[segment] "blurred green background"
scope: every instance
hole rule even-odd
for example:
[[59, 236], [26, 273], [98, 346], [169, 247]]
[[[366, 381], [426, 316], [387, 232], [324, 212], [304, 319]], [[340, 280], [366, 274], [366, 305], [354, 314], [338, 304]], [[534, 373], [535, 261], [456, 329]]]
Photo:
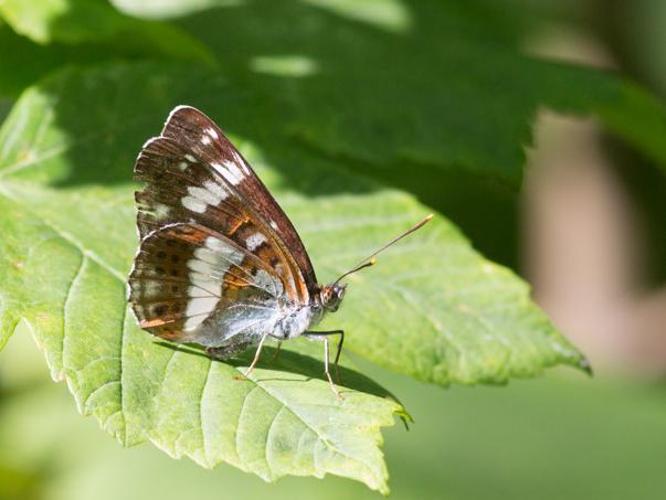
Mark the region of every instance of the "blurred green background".
[[[355, 165], [384, 182], [409, 190], [454, 221], [486, 256], [518, 271], [533, 282], [541, 305], [592, 360], [598, 372], [593, 380], [559, 369], [537, 380], [512, 382], [508, 386], [440, 389], [394, 375], [356, 359], [363, 370], [398, 395], [416, 420], [408, 432], [400, 424], [386, 431], [385, 453], [391, 477], [392, 498], [486, 499], [490, 498], [657, 499], [666, 496], [666, 397], [663, 377], [666, 372], [666, 292], [666, 179], [654, 162], [592, 124], [544, 115], [536, 117], [535, 143], [527, 155], [528, 172], [521, 196], [515, 195], [510, 181], [480, 177], [463, 170], [439, 172], [436, 183], [427, 160], [421, 164], [423, 176], [406, 183], [391, 170], [376, 170], [372, 160], [354, 159]], [[100, 431], [95, 421], [79, 417], [65, 386], [51, 383], [44, 361], [26, 332], [18, 332], [0, 355], [0, 498], [38, 499], [142, 498], [296, 498], [379, 498], [360, 484], [337, 478], [288, 478], [271, 485], [225, 465], [208, 472], [187, 461], [174, 461], [150, 445], [126, 450]], [[454, 2], [441, 2], [466, 20], [477, 38], [491, 45], [509, 40], [524, 53], [618, 70], [662, 98], [666, 97], [666, 2], [656, 0], [510, 1], [472, 2], [459, 10]], [[82, 10], [86, 23], [61, 26], [55, 40], [37, 40], [29, 22], [18, 35], [0, 24], [0, 118], [4, 118], [22, 89], [66, 64], [92, 65], [99, 61], [142, 59], [145, 41], [126, 39], [112, 28], [117, 20], [96, 18], [95, 6]], [[269, 7], [244, 36], [225, 32], [221, 38], [233, 40], [232, 49], [220, 44], [213, 1], [187, 2], [115, 0], [114, 5], [132, 15], [163, 18], [232, 63], [269, 43], [260, 29], [269, 25], [274, 33], [290, 30], [291, 15]], [[304, 3], [331, 5], [353, 15], [360, 26], [379, 24], [388, 30], [409, 30], [402, 15], [415, 4], [377, 1], [350, 1]], [[255, 60], [259, 72], [283, 71], [308, 74], [308, 59], [277, 62]], [[336, 60], [335, 44], [318, 36], [313, 27], [311, 52]], [[339, 36], [354, 48], [354, 24], [320, 36]], [[456, 25], [441, 27], [444, 39], [456, 41]], [[149, 37], [166, 36], [163, 24]], [[427, 80], [430, 68], [422, 67], [418, 77]], [[579, 197], [569, 198], [573, 186], [580, 190]], [[301, 46], [282, 46], [297, 54]], [[587, 223], [604, 230], [590, 233]], [[108, 38], [90, 35], [108, 30]], [[182, 7], [197, 4], [193, 14]], [[488, 18], [489, 4], [497, 16]], [[521, 129], [507, 137], [526, 135]], [[587, 219], [587, 209], [599, 216]], [[562, 234], [548, 229], [566, 227]], [[285, 89], [298, 94], [300, 86]], [[558, 196], [558, 185], [568, 196]], [[502, 91], [511, 92], [511, 80]], [[60, 2], [48, 0], [44, 8]]]

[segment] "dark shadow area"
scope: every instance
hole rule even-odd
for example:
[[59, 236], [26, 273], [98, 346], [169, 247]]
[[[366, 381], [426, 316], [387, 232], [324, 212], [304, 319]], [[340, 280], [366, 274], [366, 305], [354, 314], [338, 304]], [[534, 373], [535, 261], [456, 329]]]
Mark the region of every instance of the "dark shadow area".
[[640, 240], [639, 245], [642, 254], [641, 265], [638, 269], [641, 287], [656, 288], [666, 282], [666, 231], [663, 226], [666, 219], [666, 178], [663, 172], [652, 162], [632, 149], [615, 139], [606, 137], [604, 142], [612, 159], [610, 163], [620, 180], [630, 201], [633, 214], [637, 218]]
[[70, 170], [55, 177], [55, 186], [127, 183], [138, 151], [147, 138], [157, 135], [170, 109], [179, 104], [195, 105], [211, 116], [234, 138], [248, 139], [288, 187], [309, 196], [370, 192], [381, 186], [372, 180], [410, 192], [454, 221], [486, 257], [517, 268], [517, 195], [521, 182], [525, 146], [532, 143], [530, 124], [540, 105], [572, 113], [587, 113], [608, 105], [619, 93], [618, 82], [587, 68], [555, 64], [522, 56], [517, 46], [526, 21], [521, 9], [513, 4], [482, 1], [470, 3], [424, 0], [401, 2], [396, 21], [385, 26], [306, 2], [279, 0], [251, 0], [230, 6], [207, 9], [176, 21], [190, 35], [201, 40], [217, 58], [217, 69], [175, 63], [109, 64], [53, 81], [57, 122], [75, 141], [67, 151]]
[[[60, 42], [51, 42], [47, 44], [38, 44], [26, 37], [18, 34], [5, 24], [0, 24], [0, 71], [2, 75], [0, 79], [0, 97], [17, 97], [27, 87], [37, 82], [53, 71], [68, 65], [94, 65], [109, 61], [143, 61], [147, 58], [169, 60], [169, 55], [152, 50], [134, 41], [130, 32], [127, 36], [105, 41], [67, 44]], [[66, 18], [54, 18], [54, 30], [62, 29], [71, 22]], [[72, 23], [75, 27], [77, 21], [73, 19]], [[88, 20], [89, 25], [96, 20]], [[57, 27], [60, 22], [64, 27]]]
[[[279, 0], [246, 2], [239, 6], [212, 10], [191, 16], [181, 21], [183, 27], [203, 40], [216, 54], [226, 76], [240, 89], [252, 89], [261, 97], [256, 109], [275, 111], [269, 138], [281, 127], [284, 134], [336, 157], [348, 157], [374, 164], [380, 169], [392, 169], [401, 159], [434, 166], [428, 171], [435, 179], [438, 171], [450, 169], [477, 169], [481, 175], [498, 176], [519, 184], [523, 157], [520, 144], [529, 138], [528, 122], [530, 114], [536, 105], [535, 91], [525, 92], [515, 81], [516, 71], [507, 63], [516, 58], [514, 40], [503, 34], [498, 19], [511, 20], [510, 16], [492, 16], [498, 10], [485, 1], [469, 7], [452, 2], [415, 1], [404, 3], [404, 27], [393, 30], [350, 18], [307, 3]], [[229, 122], [229, 129], [245, 137], [260, 139], [253, 119], [247, 116], [243, 122]], [[311, 70], [295, 76], [286, 62], [295, 58]], [[487, 52], [488, 58], [480, 61], [479, 53]]]
[[[310, 356], [293, 351], [288, 348], [282, 348], [276, 358], [276, 348], [266, 345], [262, 350], [261, 357], [256, 368], [287, 372], [304, 376], [310, 379], [318, 379], [328, 383], [324, 370], [324, 363]], [[400, 402], [393, 394], [366, 376], [354, 370], [340, 365], [338, 381], [332, 372], [335, 383], [342, 387], [384, 398], [389, 398], [397, 402]], [[156, 341], [156, 344], [162, 347], [196, 356], [211, 359], [200, 346], [191, 344], [183, 345], [172, 344], [164, 341]], [[254, 347], [239, 355], [224, 361], [213, 359], [213, 362], [223, 363], [236, 367], [248, 367], [254, 357], [255, 349]], [[262, 378], [261, 381], [277, 380], [278, 376], [272, 379]], [[291, 379], [280, 379], [278, 380], [297, 382]], [[244, 376], [239, 371], [239, 377]]]
[[[199, 107], [216, 120], [231, 136], [251, 140], [287, 186], [309, 196], [373, 191], [379, 187], [371, 180], [409, 191], [459, 225], [482, 253], [495, 260], [515, 267], [517, 222], [515, 207], [523, 160], [522, 144], [530, 141], [529, 121], [539, 100], [531, 79], [516, 79], [522, 61], [515, 52], [518, 22], [488, 1], [469, 5], [450, 2], [418, 1], [404, 3], [404, 27], [387, 29], [300, 1], [248, 1], [231, 7], [209, 9], [178, 21], [183, 28], [206, 44], [217, 57], [220, 69], [166, 63], [127, 65], [110, 64], [54, 81], [57, 124], [76, 139], [67, 153], [71, 169], [54, 180], [57, 186], [128, 183], [136, 155], [145, 140], [158, 134], [164, 120], [172, 107], [185, 103]], [[309, 69], [303, 74], [293, 74], [289, 57]], [[494, 221], [489, 232], [488, 216]]]
[[441, 170], [434, 166], [405, 162], [393, 168], [379, 168], [372, 164], [358, 162], [351, 158], [338, 160], [352, 170], [363, 173], [366, 177], [376, 179], [386, 185], [398, 187], [402, 190], [415, 194], [422, 203], [435, 208], [460, 227], [467, 238], [472, 242], [474, 247], [481, 250], [485, 257], [518, 270], [520, 257], [519, 247], [520, 201], [513, 186], [503, 180], [463, 169]]

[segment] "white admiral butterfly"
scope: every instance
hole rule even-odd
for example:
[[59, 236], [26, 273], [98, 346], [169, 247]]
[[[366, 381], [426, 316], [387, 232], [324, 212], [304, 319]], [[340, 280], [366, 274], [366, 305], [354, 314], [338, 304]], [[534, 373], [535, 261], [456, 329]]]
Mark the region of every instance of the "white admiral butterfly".
[[308, 255], [293, 225], [252, 169], [215, 123], [196, 108], [178, 105], [170, 114], [160, 136], [151, 139], [144, 144], [135, 164], [135, 177], [147, 185], [135, 194], [138, 210], [137, 224], [141, 241], [129, 279], [130, 292], [129, 299], [141, 327], [157, 337], [180, 343], [194, 343], [205, 347], [209, 357], [227, 359], [256, 344], [256, 353], [246, 375], [255, 367], [265, 340], [269, 337], [282, 341], [302, 335], [325, 342], [325, 374], [334, 392], [338, 395], [329, 372], [329, 335], [339, 335], [336, 368], [344, 338], [344, 331], [310, 331], [326, 313], [337, 311], [347, 287], [340, 279], [374, 263], [375, 255], [429, 221], [429, 216], [396, 238], [329, 285], [319, 286]]

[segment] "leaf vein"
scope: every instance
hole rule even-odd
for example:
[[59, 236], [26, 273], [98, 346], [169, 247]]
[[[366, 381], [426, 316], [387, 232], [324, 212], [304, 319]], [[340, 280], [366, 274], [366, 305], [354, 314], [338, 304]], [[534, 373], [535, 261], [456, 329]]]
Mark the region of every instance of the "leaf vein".
[[[59, 226], [36, 212], [28, 208], [29, 212], [53, 231], [59, 237], [69, 244], [74, 247], [84, 255], [94, 261], [121, 282], [125, 283], [125, 276], [99, 256], [93, 251], [87, 248], [73, 236], [59, 227]], [[20, 205], [19, 201], [7, 191], [6, 187], [0, 186], [0, 192], [13, 202]]]
[[273, 467], [271, 463], [272, 450], [273, 450], [271, 435], [275, 424], [279, 416], [285, 408], [284, 403], [276, 412], [269, 426], [266, 436], [266, 442], [264, 448], [264, 455], [267, 466], [273, 477]]
[[203, 409], [205, 393], [210, 377], [213, 367], [213, 360], [209, 358], [207, 372], [201, 391], [199, 399], [199, 423], [201, 430], [202, 442], [202, 446], [206, 463], [210, 465], [210, 461], [208, 447], [204, 422], [204, 409]]
[[65, 364], [65, 353], [67, 334], [67, 328], [69, 320], [69, 316], [68, 312], [69, 306], [69, 302], [72, 296], [73, 291], [78, 284], [78, 281], [83, 273], [86, 261], [86, 256], [81, 253], [81, 259], [79, 265], [75, 274], [68, 286], [65, 299], [63, 303], [63, 310], [62, 331], [60, 347], [60, 365], [62, 370]]
[[[320, 441], [333, 452], [338, 454], [350, 460], [361, 464], [371, 471], [373, 470], [369, 464], [357, 458], [352, 456], [335, 446], [327, 437], [322, 435], [319, 430], [314, 427], [301, 415], [293, 408], [289, 407], [289, 405], [275, 394], [269, 390], [257, 380], [251, 379], [256, 385], [254, 387], [260, 389], [268, 395], [280, 403], [304, 425], [309, 429], [313, 431]], [[252, 392], [251, 390], [248, 395]]]

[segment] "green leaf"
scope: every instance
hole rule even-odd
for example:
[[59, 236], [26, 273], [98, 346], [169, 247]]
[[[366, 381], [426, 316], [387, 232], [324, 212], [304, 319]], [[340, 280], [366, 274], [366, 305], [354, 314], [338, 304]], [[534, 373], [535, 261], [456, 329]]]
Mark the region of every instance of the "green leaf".
[[[271, 98], [285, 115], [291, 135], [324, 154], [355, 160], [350, 165], [417, 194], [430, 191], [433, 177], [446, 170], [475, 172], [482, 180], [491, 176], [515, 187], [519, 186], [524, 162], [524, 147], [532, 142], [531, 125], [538, 109], [544, 105], [565, 112], [598, 116], [609, 128], [666, 167], [666, 111], [663, 104], [619, 76], [593, 69], [532, 58], [520, 53], [522, 10], [495, 1], [467, 2], [443, 0], [379, 1], [370, 2], [376, 11], [391, 11], [387, 22], [369, 21], [363, 13], [368, 3], [343, 0], [312, 0], [306, 2], [276, 1], [247, 3], [193, 14], [183, 20], [182, 25], [205, 42], [228, 70], [228, 77]], [[297, 79], [291, 71], [283, 71], [285, 57], [307, 65], [311, 70]], [[418, 165], [419, 177], [405, 179], [403, 172], [405, 163]], [[282, 27], [292, 19], [300, 19], [286, 30]]]
[[[328, 280], [426, 213], [427, 209], [408, 195], [370, 182], [292, 143], [266, 118], [266, 104], [261, 97], [221, 79], [217, 74], [187, 66], [145, 64], [67, 71], [24, 93], [0, 131], [0, 223], [7, 233], [0, 244], [1, 335], [6, 339], [21, 318], [28, 323], [49, 364], [53, 377], [67, 382], [82, 413], [95, 415], [104, 429], [128, 445], [149, 439], [172, 456], [188, 456], [206, 467], [224, 461], [272, 480], [286, 474], [321, 476], [327, 472], [362, 480], [371, 487], [386, 492], [386, 471], [381, 456], [379, 427], [392, 424], [392, 414], [405, 411], [382, 390], [354, 372], [344, 372], [345, 398], [339, 403], [322, 379], [322, 363], [297, 353], [286, 353], [276, 365], [268, 362], [251, 381], [236, 380], [237, 367], [159, 345], [137, 327], [125, 304], [125, 278], [136, 247], [131, 166], [142, 141], [155, 134], [173, 104], [186, 102], [200, 106], [229, 129], [241, 148], [299, 228], [321, 277]], [[347, 328], [349, 348], [397, 371], [438, 383], [505, 382], [510, 376], [529, 376], [559, 362], [581, 367], [585, 360], [554, 328], [530, 300], [527, 286], [513, 274], [483, 259], [450, 223], [439, 215], [428, 227], [382, 257], [377, 268], [350, 278], [350, 293], [342, 310], [327, 321]]]
[[17, 34], [8, 26], [0, 21], [0, 47], [2, 47], [0, 82], [0, 96], [4, 97], [8, 96], [17, 97], [25, 88], [47, 72], [60, 64], [68, 57], [74, 55], [63, 50], [54, 50], [47, 54], [43, 47], [37, 45]]
[[208, 50], [198, 41], [181, 30], [166, 23], [138, 20], [120, 13], [103, 0], [43, 0], [39, 2], [25, 2], [21, 0], [1, 0], [0, 5], [0, 14], [16, 32], [40, 44], [58, 43], [68, 45], [88, 43], [107, 44], [122, 48], [126, 54], [165, 55], [186, 60], [197, 60], [212, 64], [213, 58]]
[[[53, 193], [6, 181], [2, 186], [4, 214], [28, 227], [12, 233], [22, 239], [23, 257], [19, 264], [21, 284], [14, 289], [12, 309], [30, 322], [36, 340], [46, 356], [55, 380], [66, 380], [82, 414], [96, 416], [104, 429], [128, 446], [149, 440], [174, 457], [187, 456], [206, 468], [224, 461], [271, 481], [287, 474], [321, 476], [332, 473], [364, 481], [371, 488], [386, 492], [386, 470], [378, 445], [381, 441], [379, 427], [393, 424], [393, 413], [404, 414], [403, 409], [363, 377], [348, 370], [341, 371], [347, 387], [339, 403], [322, 377], [323, 364], [293, 353], [283, 353], [280, 364], [258, 370], [251, 380], [242, 380], [236, 366], [211, 361], [207, 357], [165, 348], [140, 331], [126, 308], [124, 278], [113, 261], [78, 239], [76, 225], [50, 221], [47, 212], [57, 207], [67, 219], [86, 206], [100, 215], [100, 210], [108, 212], [101, 224], [110, 231], [120, 196], [100, 190]], [[21, 200], [31, 199], [31, 218], [21, 218]], [[121, 190], [126, 205], [130, 189]], [[124, 250], [132, 238], [125, 238], [121, 245]], [[129, 216], [123, 225], [131, 229]]]

